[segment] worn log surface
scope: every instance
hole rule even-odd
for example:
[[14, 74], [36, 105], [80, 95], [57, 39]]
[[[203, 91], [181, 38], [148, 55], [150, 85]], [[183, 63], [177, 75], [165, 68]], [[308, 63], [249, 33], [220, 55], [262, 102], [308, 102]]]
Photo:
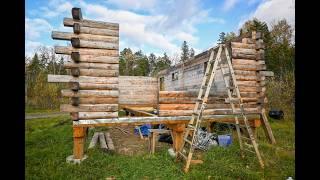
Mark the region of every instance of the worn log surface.
[[242, 41], [242, 43], [250, 44], [254, 44], [255, 43], [253, 39], [249, 38], [243, 38]]
[[118, 30], [119, 30], [119, 25], [118, 23], [114, 23], [99, 21], [88, 20], [84, 19], [80, 20], [75, 20], [71, 18], [64, 18], [63, 22], [64, 24], [64, 26], [71, 27], [73, 27], [74, 23], [78, 23], [81, 25], [79, 26], [86, 27], [99, 28], [103, 29]]
[[108, 84], [118, 84], [119, 80], [119, 78], [117, 77], [99, 77], [83, 76], [75, 77], [68, 75], [53, 75], [49, 74], [48, 77], [48, 82], [57, 82], [61, 83], [65, 82], [66, 83], [72, 82], [87, 83]]
[[274, 75], [275, 74], [271, 71], [260, 71], [259, 74], [267, 77], [273, 77]]
[[119, 91], [113, 90], [84, 90], [74, 91], [67, 89], [62, 89], [61, 91], [61, 95], [65, 97], [78, 97], [82, 98], [83, 97], [101, 97], [105, 98], [110, 97], [118, 97], [119, 95]]
[[109, 98], [95, 97], [81, 98], [83, 97], [79, 98], [79, 103], [77, 104], [105, 104], [109, 103], [111, 104], [115, 103], [114, 104], [118, 103], [118, 98]]
[[[159, 104], [159, 110], [193, 110], [195, 105], [196, 104]], [[216, 104], [208, 104], [206, 105], [206, 109], [218, 109], [227, 108], [231, 108], [231, 104], [227, 103], [218, 103]], [[247, 108], [255, 108], [258, 106], [255, 104], [244, 104], [244, 107]], [[235, 104], [235, 107], [239, 107], [240, 106]]]
[[118, 112], [78, 112], [79, 119], [98, 119], [109, 118], [113, 118], [118, 117]]
[[[193, 111], [194, 110], [159, 110], [159, 116], [185, 116], [192, 115]], [[233, 114], [231, 107], [230, 109], [205, 109], [203, 112], [204, 115], [217, 115], [221, 114], [222, 115]], [[245, 113], [250, 114], [256, 114], [262, 111], [258, 109], [260, 108], [246, 108], [245, 111]], [[240, 113], [240, 109], [236, 109], [236, 113]]]
[[251, 87], [261, 87], [265, 85], [265, 81], [259, 81], [261, 82], [253, 81], [237, 81], [239, 88], [240, 86]]
[[80, 55], [96, 55], [117, 57], [119, 56], [118, 50], [114, 50], [98, 49], [81, 48], [77, 48], [66, 46], [55, 46], [55, 53], [58, 54], [62, 54], [71, 55], [72, 52], [79, 52]]
[[181, 91], [160, 91], [159, 93], [159, 97], [197, 97], [198, 93], [197, 92]]
[[237, 42], [231, 42], [231, 48], [239, 48], [252, 49], [256, 49], [255, 44], [249, 44]]
[[237, 59], [233, 59], [232, 62], [233, 65], [261, 65], [265, 64], [265, 61], [261, 60], [258, 61], [254, 60]]
[[90, 55], [79, 55], [79, 56], [78, 60], [74, 60], [73, 58], [74, 61], [79, 62], [95, 63], [99, 63], [114, 64], [119, 64], [119, 57], [102, 56]]
[[105, 133], [106, 143], [107, 141], [108, 150], [112, 151], [116, 150], [115, 149], [113, 142], [111, 138], [111, 136], [109, 132], [105, 132], [104, 135]]
[[[80, 25], [78, 29], [78, 31], [81, 35], [81, 33], [86, 34], [100, 35], [105, 36], [112, 36], [119, 37], [119, 30], [103, 29], [99, 28], [85, 27], [84, 27], [79, 24]], [[75, 31], [75, 27], [74, 29], [74, 33], [76, 33]]]
[[259, 81], [263, 79], [259, 76], [255, 76], [243, 75], [245, 76], [241, 75], [235, 75], [236, 79], [236, 80], [251, 81]]
[[119, 71], [117, 70], [113, 70], [97, 69], [84, 69], [74, 68], [77, 69], [79, 71], [79, 75], [82, 76], [86, 76], [103, 77], [118, 77], [119, 73]]
[[61, 104], [60, 107], [60, 111], [63, 112], [98, 112], [109, 112], [118, 111], [118, 104], [79, 104], [78, 106], [74, 106], [67, 104]]
[[266, 65], [238, 65], [234, 64], [233, 67], [235, 70], [240, 70], [251, 71], [255, 71], [266, 70]]
[[83, 40], [79, 38], [71, 38], [71, 43], [73, 47], [78, 48], [86, 48], [103, 49], [117, 50], [119, 49], [119, 45], [118, 43], [114, 43], [99, 41], [93, 41]]
[[88, 83], [84, 83], [73, 82], [69, 83], [72, 90], [118, 90], [118, 84], [104, 84]]
[[69, 69], [74, 68], [78, 68], [95, 69], [102, 69], [107, 71], [108, 70], [117, 70], [117, 72], [119, 68], [119, 64], [112, 64], [96, 63], [65, 63], [64, 66], [64, 68]]
[[76, 34], [68, 32], [66, 32], [52, 31], [51, 38], [57, 40], [70, 40], [73, 38], [79, 38], [82, 40], [93, 41], [97, 41], [113, 43], [119, 43], [119, 39], [118, 37], [110, 36], [93, 35], [89, 34]]

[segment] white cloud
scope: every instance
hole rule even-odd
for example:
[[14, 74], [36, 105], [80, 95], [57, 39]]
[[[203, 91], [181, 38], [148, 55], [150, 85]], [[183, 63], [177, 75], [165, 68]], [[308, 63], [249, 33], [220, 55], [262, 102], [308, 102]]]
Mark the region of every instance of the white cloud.
[[46, 32], [50, 32], [52, 29], [52, 27], [46, 20], [38, 18], [33, 19], [27, 18], [25, 20], [25, 31], [26, 39], [32, 40], [36, 39], [40, 37], [41, 33]]
[[43, 45], [41, 42], [32, 41], [26, 40], [25, 43], [25, 55], [29, 57], [32, 57], [36, 49]]
[[223, 3], [223, 8], [221, 8], [225, 11], [227, 11], [233, 8], [239, 1], [240, 0], [225, 0], [224, 5]]
[[241, 21], [239, 23], [239, 29], [244, 23], [244, 22], [255, 17], [262, 21], [265, 21], [268, 25], [269, 29], [273, 21], [277, 21], [284, 18], [294, 29], [295, 25], [295, 5], [293, 0], [264, 0], [257, 8], [256, 10], [248, 15], [243, 17]]
[[107, 3], [113, 4], [122, 9], [133, 10], [149, 10], [154, 7], [157, 3], [157, 1], [155, 0], [108, 0]]

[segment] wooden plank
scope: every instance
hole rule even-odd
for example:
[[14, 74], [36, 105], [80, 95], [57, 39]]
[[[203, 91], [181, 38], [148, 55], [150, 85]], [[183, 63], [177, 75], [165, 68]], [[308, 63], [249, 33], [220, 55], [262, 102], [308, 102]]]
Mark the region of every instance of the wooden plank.
[[[74, 62], [79, 62], [94, 63], [98, 63], [115, 64], [119, 64], [119, 57], [102, 56], [90, 55], [80, 55], [80, 54], [75, 52], [71, 54], [71, 58], [72, 58]], [[73, 54], [77, 54], [77, 59], [73, 58]]]
[[99, 97], [107, 98], [108, 97], [117, 97], [119, 96], [119, 92], [115, 90], [84, 90], [74, 91], [67, 89], [62, 89], [61, 91], [61, 95], [65, 97]]
[[79, 119], [79, 120], [82, 119], [98, 119], [109, 118], [113, 118], [118, 117], [118, 112], [75, 112], [78, 113]]
[[[68, 69], [75, 68], [80, 68], [95, 69], [112, 70], [117, 70], [118, 72], [119, 68], [119, 64], [112, 64], [96, 63], [65, 63], [64, 66], [64, 68]], [[100, 70], [99, 72], [101, 72]]]
[[[119, 71], [118, 70], [114, 70], [98, 69], [84, 69], [76, 68], [72, 68], [72, 70], [77, 70], [79, 75], [77, 76], [81, 75], [79, 76], [86, 76], [103, 77], [118, 77], [119, 73]], [[80, 64], [79, 66], [81, 66]]]
[[[193, 111], [194, 110], [159, 110], [159, 116], [185, 116], [192, 115]], [[209, 115], [213, 114], [217, 115], [219, 114], [224, 115], [229, 114], [233, 114], [231, 107], [230, 109], [205, 109], [203, 112], [204, 115]], [[257, 114], [261, 112], [262, 111], [257, 108], [246, 108], [245, 111], [245, 113], [250, 114]], [[236, 108], [236, 113], [240, 113], [240, 109]]]
[[83, 111], [88, 112], [92, 111], [93, 112], [107, 112], [112, 111], [110, 112], [117, 111], [118, 111], [118, 104], [79, 104], [78, 106], [74, 106], [67, 104], [61, 104], [60, 107], [60, 111], [63, 112], [79, 112]]
[[81, 98], [83, 97], [79, 98], [79, 103], [77, 104], [105, 104], [110, 103], [108, 104], [118, 103], [118, 98], [109, 98], [95, 97]]
[[78, 48], [87, 48], [102, 49], [117, 50], [119, 49], [119, 45], [118, 43], [114, 43], [99, 41], [93, 41], [83, 40], [79, 38], [71, 38], [71, 43], [73, 47]]
[[96, 145], [98, 141], [99, 135], [98, 131], [97, 133], [96, 131], [93, 136], [91, 141], [90, 142], [88, 149], [94, 148]]
[[[74, 24], [74, 33], [75, 33], [79, 34], [78, 33], [98, 35], [105, 36], [112, 36], [119, 37], [119, 30], [115, 30], [105, 29], [98, 28], [84, 27], [79, 24]], [[75, 26], [80, 26], [78, 27]]]
[[254, 60], [238, 59], [233, 59], [232, 62], [232, 64], [237, 65], [261, 65], [265, 64], [265, 61], [264, 60], [260, 60], [256, 61], [258, 60]]
[[48, 74], [48, 82], [52, 82], [61, 83], [65, 82], [66, 83], [73, 82], [88, 83], [105, 84], [118, 84], [118, 77], [99, 77], [83, 76], [75, 77], [67, 75], [56, 75]]
[[89, 34], [76, 34], [68, 32], [66, 32], [52, 31], [51, 38], [57, 40], [70, 40], [73, 38], [79, 38], [82, 40], [93, 41], [97, 41], [113, 43], [119, 43], [119, 39], [118, 37], [110, 36], [93, 35]]
[[106, 151], [108, 150], [108, 147], [106, 142], [105, 137], [103, 132], [99, 132], [99, 138], [100, 148]]
[[115, 150], [115, 148], [112, 140], [109, 132], [105, 132], [105, 138], [107, 143], [108, 149], [108, 150], [113, 151]]
[[237, 42], [231, 42], [231, 47], [234, 48], [240, 48], [251, 49], [255, 49], [255, 47], [256, 49], [255, 44], [249, 44]]
[[267, 77], [273, 77], [274, 75], [275, 74], [271, 71], [260, 71], [259, 74]]
[[113, 23], [100, 21], [86, 20], [87, 19], [79, 20], [75, 20], [71, 18], [64, 18], [63, 22], [64, 24], [64, 26], [71, 27], [73, 27], [74, 23], [79, 23], [81, 26], [86, 27], [98, 28], [105, 29], [115, 30], [119, 30], [119, 24], [117, 23]]
[[236, 70], [242, 70], [251, 71], [255, 71], [266, 70], [266, 65], [235, 65], [234, 63], [233, 68]]
[[88, 83], [71, 82], [70, 81], [69, 86], [72, 90], [118, 90], [118, 84], [104, 84]]
[[55, 46], [54, 49], [56, 54], [62, 54], [71, 55], [72, 52], [79, 52], [80, 55], [96, 55], [117, 57], [119, 56], [119, 54], [118, 50], [113, 50], [97, 49], [81, 48], [77, 48], [66, 46]]

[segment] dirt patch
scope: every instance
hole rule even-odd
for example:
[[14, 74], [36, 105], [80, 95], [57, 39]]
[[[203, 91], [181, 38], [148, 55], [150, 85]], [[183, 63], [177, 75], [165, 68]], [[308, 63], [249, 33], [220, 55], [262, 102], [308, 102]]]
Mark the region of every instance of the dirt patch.
[[[149, 153], [149, 142], [148, 137], [144, 137], [142, 140], [138, 134], [134, 134], [134, 126], [124, 126], [120, 127], [119, 125], [119, 128], [123, 129], [128, 132], [130, 134], [126, 134], [122, 132], [114, 127], [109, 129], [108, 132], [110, 132], [111, 137], [115, 146], [116, 152], [120, 154], [129, 155], [137, 155]], [[164, 148], [168, 149], [169, 148], [173, 145], [166, 143], [156, 141], [156, 147], [155, 152], [159, 151], [160, 149]]]

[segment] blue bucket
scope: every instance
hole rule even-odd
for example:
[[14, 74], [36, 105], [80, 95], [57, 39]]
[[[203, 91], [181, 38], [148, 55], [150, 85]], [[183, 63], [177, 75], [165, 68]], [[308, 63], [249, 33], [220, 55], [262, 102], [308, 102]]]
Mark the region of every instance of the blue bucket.
[[218, 135], [218, 142], [219, 146], [225, 147], [229, 146], [232, 142], [232, 138], [231, 135]]

